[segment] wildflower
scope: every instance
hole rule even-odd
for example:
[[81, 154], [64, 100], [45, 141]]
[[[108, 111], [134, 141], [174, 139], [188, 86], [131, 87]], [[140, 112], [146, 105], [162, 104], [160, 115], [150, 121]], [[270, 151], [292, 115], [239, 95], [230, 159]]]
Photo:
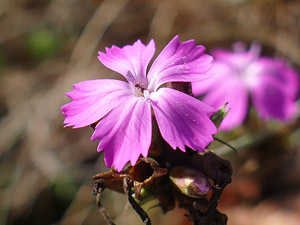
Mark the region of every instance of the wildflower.
[[114, 46], [106, 49], [106, 53], [100, 51], [98, 58], [102, 64], [124, 76], [128, 82], [110, 79], [90, 80], [81, 82], [73, 85], [74, 91], [65, 94], [74, 101], [62, 106], [62, 112], [66, 117], [64, 122], [65, 126], [76, 128], [87, 126], [99, 121], [92, 136], [91, 140], [100, 140], [98, 151], [104, 150], [104, 159], [108, 167], [114, 166], [119, 172], [129, 160], [133, 166], [137, 161], [140, 155], [146, 157], [151, 143], [152, 129], [151, 107], [153, 110], [161, 135], [170, 146], [174, 149], [178, 148], [185, 152], [185, 146], [201, 151], [213, 140], [212, 136], [217, 130], [209, 117], [214, 112], [213, 108], [190, 96], [176, 90], [160, 86], [168, 82], [185, 82], [198, 81], [207, 77], [206, 73], [211, 67], [212, 56], [204, 54], [205, 50], [204, 46], [196, 46], [193, 40], [180, 43], [177, 35], [163, 50], [158, 56], [147, 73], [147, 67], [155, 52], [155, 45], [152, 39], [147, 46], [139, 40], [132, 45], [128, 45], [122, 48]]
[[192, 85], [194, 95], [206, 94], [203, 100], [206, 103], [216, 108], [220, 108], [223, 105], [228, 102], [229, 112], [221, 124], [220, 129], [228, 130], [241, 124], [245, 118], [247, 113], [249, 95], [251, 96], [252, 102], [258, 113], [262, 119], [276, 119], [284, 122], [292, 118], [296, 113], [298, 109], [295, 101], [299, 90], [298, 75], [295, 70], [291, 69], [284, 60], [267, 57], [259, 57], [260, 51], [260, 46], [254, 43], [251, 47], [249, 51], [245, 51], [241, 43], [236, 43], [234, 47], [235, 52], [217, 49], [212, 54], [214, 58], [213, 66], [211, 72], [215, 74], [210, 78], [201, 82], [194, 82]]

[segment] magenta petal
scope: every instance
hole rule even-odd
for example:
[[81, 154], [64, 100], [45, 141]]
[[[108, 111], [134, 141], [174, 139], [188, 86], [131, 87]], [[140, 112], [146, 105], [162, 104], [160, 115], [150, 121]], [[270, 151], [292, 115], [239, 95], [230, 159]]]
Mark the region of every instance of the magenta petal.
[[150, 103], [145, 98], [132, 96], [115, 108], [99, 122], [93, 135], [91, 140], [100, 140], [98, 147], [98, 151], [105, 150], [104, 158], [107, 166], [109, 167], [113, 166], [120, 172], [129, 160], [133, 166], [141, 154], [146, 158], [151, 142], [152, 131], [151, 112]]
[[229, 113], [227, 114], [220, 127], [221, 130], [229, 130], [236, 126], [241, 125], [246, 116], [248, 104], [248, 96], [246, 87], [243, 83], [239, 76], [238, 71], [223, 62], [218, 61], [213, 63], [211, 71], [214, 75], [207, 79], [200, 82], [192, 82], [193, 92], [195, 95], [206, 94], [203, 100], [206, 103], [212, 106], [217, 110], [221, 107], [228, 102], [227, 109], [230, 109]]
[[156, 92], [151, 94], [150, 98], [158, 125], [162, 136], [170, 145], [174, 149], [179, 148], [183, 151], [185, 151], [185, 145], [195, 150], [204, 151], [206, 146], [213, 140], [212, 135], [217, 133], [217, 129], [209, 117], [214, 112], [213, 108], [194, 98], [179, 91], [168, 88], [161, 88]]
[[207, 94], [204, 98], [203, 101], [208, 104], [218, 109], [226, 103], [228, 103], [227, 109], [231, 108], [229, 112], [224, 119], [221, 124], [220, 129], [229, 130], [234, 127], [242, 124], [242, 123], [245, 118], [247, 112], [248, 104], [248, 95], [247, 90], [243, 83], [242, 83], [236, 78], [228, 76], [226, 80], [223, 80], [223, 85], [215, 86], [209, 90]]
[[179, 37], [175, 35], [175, 37], [162, 51], [158, 56], [151, 67], [148, 76], [149, 85], [148, 89], [151, 91], [155, 91], [161, 84], [169, 82], [187, 82], [198, 81], [206, 78], [209, 75], [206, 75], [207, 71], [211, 68], [212, 57], [204, 53], [206, 48], [200, 45], [196, 46], [194, 40], [190, 40], [182, 43], [179, 42]]
[[262, 78], [262, 82], [264, 82], [264, 79], [271, 80], [280, 83], [282, 88], [285, 92], [287, 94], [292, 98], [296, 98], [298, 93], [299, 87], [299, 79], [298, 75], [296, 71], [289, 67], [285, 61], [280, 59], [276, 59], [265, 57], [261, 57], [256, 63], [256, 67], [258, 67], [257, 73], [259, 78]]
[[248, 51], [245, 50], [245, 46], [243, 46], [239, 51], [237, 47], [238, 46], [242, 45], [242, 43], [235, 43], [235, 51], [233, 52], [227, 50], [219, 49], [212, 50], [212, 54], [215, 60], [216, 60], [230, 67], [241, 71], [245, 69], [248, 65], [256, 60], [259, 56], [261, 48], [260, 44], [256, 43], [253, 43]]
[[105, 115], [112, 109], [123, 101], [131, 95], [132, 95], [128, 83], [122, 81], [116, 80], [103, 79], [101, 80], [90, 80], [78, 83], [73, 85], [74, 89], [72, 92], [69, 92], [65, 94], [74, 101], [68, 103], [61, 108], [62, 112], [65, 117], [64, 124], [67, 126], [71, 126], [74, 128], [78, 128], [90, 125], [99, 120]]
[[[106, 53], [100, 52], [98, 58], [101, 62], [104, 65], [110, 69], [121, 74], [129, 81], [147, 85], [146, 70], [148, 65], [154, 54], [155, 50], [155, 44], [153, 40], [150, 41], [148, 45], [145, 45], [139, 40], [132, 45], [128, 45], [122, 48], [115, 46], [110, 47], [112, 48], [106, 48]], [[130, 75], [128, 74], [128, 70], [132, 74]]]
[[283, 121], [287, 120], [292, 118], [298, 110], [298, 108], [294, 98], [291, 97], [290, 92], [289, 86], [285, 87], [281, 82], [270, 77], [265, 76], [261, 78], [261, 79], [259, 84], [251, 89], [252, 93], [252, 99], [253, 103], [257, 110], [261, 118], [266, 119], [274, 118]]
[[249, 86], [252, 93], [252, 97], [253, 103], [257, 110], [259, 114], [262, 118], [271, 118], [278, 119], [284, 121], [292, 118], [297, 113], [298, 109], [297, 105], [295, 101], [298, 93], [299, 87], [298, 75], [295, 71], [288, 67], [286, 63], [282, 60], [269, 58], [265, 57], [261, 57], [256, 63], [257, 67], [260, 68], [257, 73], [256, 76], [258, 80], [255, 85]]
[[212, 75], [201, 81], [192, 83], [192, 90], [194, 95], [197, 96], [204, 94], [210, 90], [210, 89], [217, 88], [224, 85], [224, 81], [230, 79], [235, 76], [238, 76], [236, 71], [232, 68], [225, 64], [217, 62], [213, 62], [212, 65], [210, 72]]

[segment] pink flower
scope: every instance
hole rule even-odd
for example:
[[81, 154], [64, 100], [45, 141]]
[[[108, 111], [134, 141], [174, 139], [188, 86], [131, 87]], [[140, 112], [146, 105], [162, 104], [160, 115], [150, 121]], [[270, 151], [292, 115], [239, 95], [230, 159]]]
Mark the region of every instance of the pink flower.
[[76, 128], [84, 127], [99, 121], [92, 136], [91, 140], [100, 140], [98, 151], [105, 150], [104, 159], [108, 167], [114, 166], [119, 172], [129, 160], [133, 166], [140, 156], [147, 157], [152, 135], [151, 107], [152, 108], [162, 136], [170, 145], [173, 149], [178, 148], [185, 152], [185, 146], [201, 151], [213, 140], [212, 135], [218, 131], [209, 117], [215, 110], [197, 99], [176, 90], [161, 86], [168, 82], [185, 82], [198, 81], [207, 77], [206, 73], [211, 67], [212, 56], [204, 54], [205, 50], [204, 46], [196, 46], [193, 40], [180, 43], [177, 35], [163, 50], [158, 56], [147, 73], [147, 67], [155, 52], [155, 45], [152, 39], [147, 46], [139, 40], [132, 45], [128, 45], [122, 48], [114, 46], [106, 49], [106, 53], [99, 52], [99, 60], [107, 67], [124, 76], [128, 82], [109, 79], [91, 80], [73, 84], [74, 90], [65, 94], [73, 101], [62, 107], [62, 112], [66, 116], [64, 124]]
[[266, 57], [259, 57], [261, 47], [257, 44], [253, 44], [249, 51], [245, 51], [241, 43], [237, 43], [234, 47], [235, 51], [217, 50], [213, 52], [214, 60], [211, 72], [215, 75], [205, 81], [193, 83], [193, 92], [195, 95], [206, 94], [203, 100], [206, 103], [218, 109], [227, 102], [230, 110], [220, 126], [220, 129], [228, 130], [241, 124], [245, 118], [248, 110], [248, 99], [250, 94], [253, 105], [262, 119], [276, 119], [282, 121], [286, 121], [292, 118], [298, 112], [298, 107], [295, 101], [299, 90], [298, 75], [295, 70], [291, 69], [283, 60]]

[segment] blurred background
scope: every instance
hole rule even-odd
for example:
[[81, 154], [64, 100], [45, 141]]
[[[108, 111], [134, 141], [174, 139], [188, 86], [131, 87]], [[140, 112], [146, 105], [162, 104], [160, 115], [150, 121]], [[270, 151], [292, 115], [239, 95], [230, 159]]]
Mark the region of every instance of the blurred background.
[[[121, 46], [132, 43], [139, 38], [145, 43], [154, 38], [158, 52], [178, 33], [181, 40], [195, 39], [197, 43], [205, 45], [208, 51], [213, 48], [220, 47], [229, 49], [235, 41], [243, 41], [248, 44], [254, 41], [262, 43], [264, 55], [280, 57], [284, 58], [299, 71], [300, 63], [300, 0], [164, 0], [42, 0], [0, 0], [0, 225], [74, 225], [105, 224], [95, 205], [95, 197], [91, 194], [93, 186], [92, 176], [107, 170], [103, 162], [103, 155], [96, 152], [97, 142], [91, 142], [90, 137], [93, 131], [90, 127], [79, 129], [64, 128], [60, 107], [69, 101], [63, 94], [72, 90], [72, 84], [83, 80], [103, 78], [120, 78], [120, 76], [104, 67], [97, 59], [97, 52], [113, 45]], [[289, 124], [284, 125], [272, 122], [264, 123], [257, 120], [255, 113], [250, 110], [249, 117], [244, 127], [238, 128], [229, 133], [219, 133], [218, 137], [228, 142], [239, 150], [237, 156], [225, 146], [213, 143], [211, 147], [217, 154], [231, 160], [234, 171], [233, 182], [226, 188], [218, 208], [229, 217], [228, 225], [272, 224], [273, 225], [300, 225], [300, 142], [299, 118]], [[138, 225], [143, 224], [126, 202], [125, 196], [106, 190], [101, 202], [118, 224]], [[152, 207], [158, 202], [151, 202], [144, 207], [148, 211], [154, 225], [180, 225], [189, 224], [181, 209], [176, 209], [166, 215], [162, 215], [159, 208]]]

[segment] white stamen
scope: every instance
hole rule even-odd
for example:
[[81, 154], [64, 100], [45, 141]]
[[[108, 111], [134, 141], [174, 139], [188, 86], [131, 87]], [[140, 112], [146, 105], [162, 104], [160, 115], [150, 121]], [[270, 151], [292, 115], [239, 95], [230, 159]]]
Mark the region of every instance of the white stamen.
[[149, 90], [144, 90], [144, 92], [143, 93], [145, 98], [148, 99], [150, 95], [150, 94]]

